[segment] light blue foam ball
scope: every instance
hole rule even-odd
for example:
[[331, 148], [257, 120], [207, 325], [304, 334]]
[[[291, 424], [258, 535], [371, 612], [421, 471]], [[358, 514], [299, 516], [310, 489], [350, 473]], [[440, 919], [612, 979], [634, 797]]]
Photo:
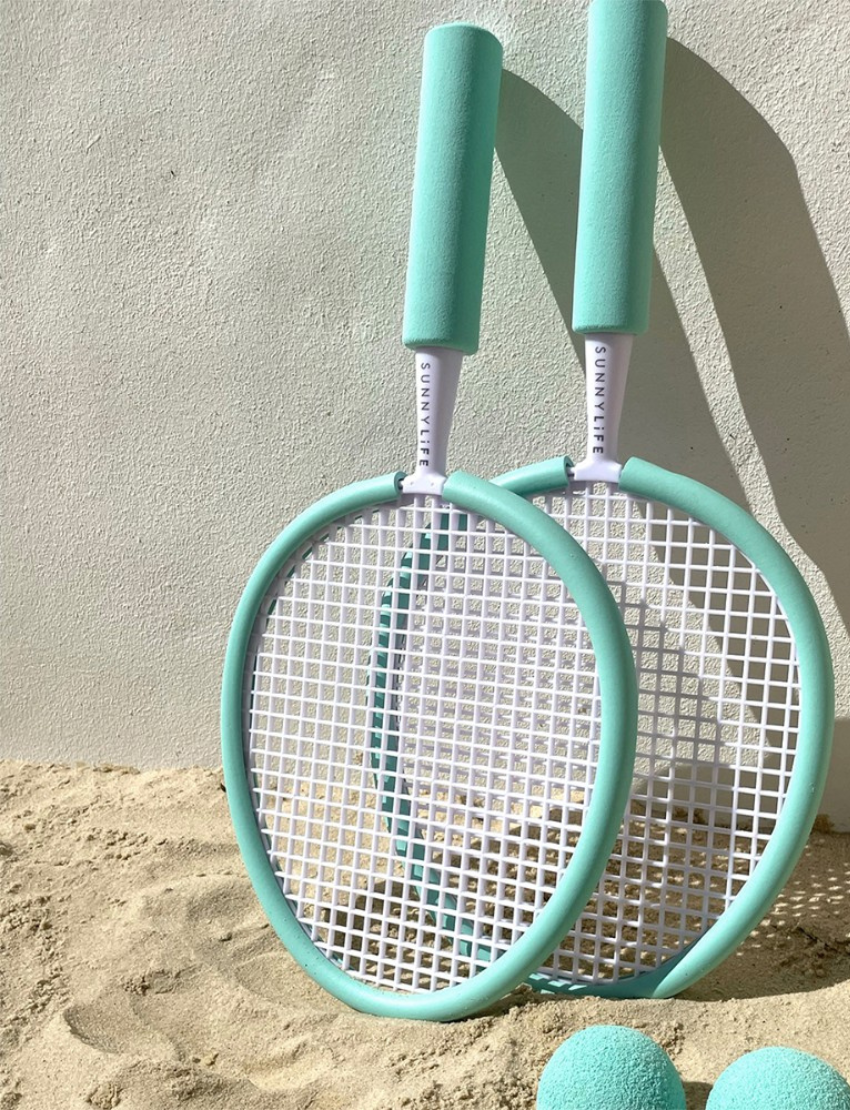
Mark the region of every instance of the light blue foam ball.
[[814, 1055], [783, 1047], [768, 1047], [745, 1054], [729, 1066], [717, 1080], [707, 1102], [706, 1110], [850, 1110], [850, 1085], [836, 1070]]
[[649, 1037], [633, 1029], [619, 1026], [592, 1026], [575, 1034], [560, 1045], [548, 1062], [540, 1078], [537, 1095], [537, 1110], [670, 1110], [685, 1110], [686, 1100], [680, 1077], [665, 1051]]

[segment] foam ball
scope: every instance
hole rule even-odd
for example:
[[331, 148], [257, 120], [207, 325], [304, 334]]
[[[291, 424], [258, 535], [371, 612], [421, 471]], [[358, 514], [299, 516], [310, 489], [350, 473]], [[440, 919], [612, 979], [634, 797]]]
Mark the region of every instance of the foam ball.
[[537, 1110], [642, 1110], [685, 1110], [686, 1099], [679, 1075], [664, 1050], [649, 1037], [633, 1029], [619, 1026], [592, 1026], [573, 1035], [556, 1050], [541, 1075], [537, 1095]]
[[717, 1080], [707, 1102], [706, 1110], [831, 1110], [850, 1110], [850, 1085], [837, 1071], [814, 1055], [783, 1047], [768, 1047], [745, 1054], [729, 1066]]

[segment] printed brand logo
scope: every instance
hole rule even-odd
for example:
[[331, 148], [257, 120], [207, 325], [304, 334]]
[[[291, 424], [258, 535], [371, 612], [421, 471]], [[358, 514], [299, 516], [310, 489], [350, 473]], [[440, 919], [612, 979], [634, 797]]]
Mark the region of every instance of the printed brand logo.
[[587, 372], [594, 374], [593, 404], [591, 414], [591, 453], [597, 455], [605, 455], [606, 427], [606, 402], [609, 348], [605, 345], [597, 345], [594, 350], [595, 356], [592, 367], [587, 368]]
[[431, 450], [431, 393], [432, 377], [430, 373], [431, 367], [430, 362], [421, 362], [419, 366], [418, 384], [419, 390], [419, 412], [420, 420], [418, 432], [419, 448], [419, 467], [425, 467], [429, 465]]

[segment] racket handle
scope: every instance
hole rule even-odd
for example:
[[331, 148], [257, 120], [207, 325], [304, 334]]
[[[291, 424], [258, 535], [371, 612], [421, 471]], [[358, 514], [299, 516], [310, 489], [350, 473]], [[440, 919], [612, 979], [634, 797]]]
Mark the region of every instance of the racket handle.
[[595, 0], [590, 8], [585, 115], [580, 184], [573, 327], [579, 333], [606, 332], [640, 334], [648, 327], [653, 232], [668, 12], [662, 0]]
[[449, 347], [470, 355], [478, 349], [486, 237], [502, 64], [502, 46], [491, 33], [469, 24], [458, 23], [435, 27], [426, 35], [420, 107], [403, 331], [403, 342], [408, 348]]

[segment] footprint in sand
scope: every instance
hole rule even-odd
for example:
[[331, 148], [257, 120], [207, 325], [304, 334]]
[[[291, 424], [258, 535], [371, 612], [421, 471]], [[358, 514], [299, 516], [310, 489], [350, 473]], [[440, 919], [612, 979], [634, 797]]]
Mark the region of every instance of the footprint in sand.
[[[197, 1073], [232, 1081], [249, 1081], [258, 1090], [297, 1093], [299, 1103], [313, 1088], [326, 1083], [336, 1068], [332, 1054], [321, 1038], [310, 1037], [310, 1028], [333, 1017], [327, 1013], [312, 1016], [304, 1010], [304, 994], [312, 985], [285, 952], [240, 878], [203, 876], [181, 881], [178, 885], [137, 891], [115, 914], [122, 920], [116, 931], [123, 939], [120, 957], [108, 959], [116, 974], [93, 1000], [64, 1010], [64, 1020], [73, 1037], [107, 1054], [140, 1057], [152, 1062], [189, 1067], [185, 1082]], [[299, 1021], [292, 1020], [291, 1000], [298, 995]], [[324, 1004], [326, 996], [315, 986], [316, 994]], [[171, 966], [156, 963], [171, 957]]]

